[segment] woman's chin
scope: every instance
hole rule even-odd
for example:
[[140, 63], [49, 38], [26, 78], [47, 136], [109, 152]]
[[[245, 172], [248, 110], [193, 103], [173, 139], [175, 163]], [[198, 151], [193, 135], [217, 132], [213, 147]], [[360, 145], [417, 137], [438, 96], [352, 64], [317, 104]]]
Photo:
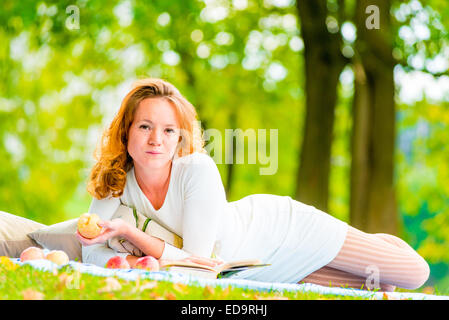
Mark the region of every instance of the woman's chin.
[[157, 169], [158, 168], [166, 168], [169, 163], [170, 159], [168, 159], [165, 157], [153, 157], [155, 158], [150, 157], [150, 158], [145, 160], [143, 164], [146, 168], [153, 168]]
[[137, 166], [142, 167], [146, 169], [166, 169], [172, 159], [169, 155], [168, 153], [158, 154], [153, 154], [145, 153], [143, 156], [137, 157], [138, 159], [134, 158], [134, 165]]

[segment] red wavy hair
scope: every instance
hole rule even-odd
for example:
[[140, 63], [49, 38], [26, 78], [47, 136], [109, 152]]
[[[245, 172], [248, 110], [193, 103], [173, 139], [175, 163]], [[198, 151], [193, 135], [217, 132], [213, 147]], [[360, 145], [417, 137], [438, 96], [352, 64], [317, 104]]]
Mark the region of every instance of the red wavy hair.
[[94, 155], [96, 162], [91, 171], [87, 187], [87, 191], [94, 197], [98, 199], [102, 199], [110, 196], [117, 197], [122, 196], [126, 181], [126, 174], [133, 166], [133, 160], [127, 152], [127, 145], [129, 129], [133, 121], [135, 112], [141, 101], [147, 98], [153, 98], [157, 97], [164, 98], [171, 102], [175, 108], [180, 125], [181, 140], [177, 148], [177, 155], [180, 157], [196, 152], [207, 153], [204, 147], [205, 142], [202, 136], [201, 128], [197, 120], [197, 113], [194, 106], [184, 98], [178, 90], [170, 83], [161, 79], [153, 78], [147, 78], [135, 82], [132, 89], [125, 97], [122, 102], [119, 110], [113, 119], [110, 125], [103, 133], [100, 143], [95, 150]]

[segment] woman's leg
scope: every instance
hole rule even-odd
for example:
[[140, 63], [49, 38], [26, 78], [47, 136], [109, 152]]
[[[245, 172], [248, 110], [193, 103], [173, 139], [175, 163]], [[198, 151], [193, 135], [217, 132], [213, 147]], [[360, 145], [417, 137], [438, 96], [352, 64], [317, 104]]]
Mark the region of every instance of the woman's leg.
[[400, 239], [394, 236], [386, 234], [368, 234], [350, 226], [349, 227], [348, 233], [342, 248], [336, 257], [326, 266], [339, 270], [367, 279], [367, 283], [380, 283], [392, 285], [407, 289], [416, 289], [423, 285], [428, 278], [430, 270], [426, 261], [414, 250], [406, 243]]
[[324, 285], [340, 286], [358, 288], [367, 288], [372, 289], [379, 288], [384, 291], [394, 291], [395, 285], [407, 289], [414, 289], [422, 286], [429, 276], [429, 269], [428, 265], [423, 258], [416, 253], [409, 245], [402, 240], [392, 235], [379, 233], [377, 234], [368, 234], [349, 226], [348, 233], [342, 248], [336, 258], [326, 266], [314, 272], [298, 283], [306, 282]]
[[353, 274], [325, 266], [318, 270], [310, 274], [299, 282], [300, 284], [305, 283], [311, 283], [324, 286], [335, 287], [351, 288], [362, 289], [379, 289], [382, 291], [390, 291], [390, 292], [395, 290], [395, 286], [392, 285], [379, 283], [378, 287], [374, 286], [368, 288], [366, 282], [366, 278], [357, 276]]

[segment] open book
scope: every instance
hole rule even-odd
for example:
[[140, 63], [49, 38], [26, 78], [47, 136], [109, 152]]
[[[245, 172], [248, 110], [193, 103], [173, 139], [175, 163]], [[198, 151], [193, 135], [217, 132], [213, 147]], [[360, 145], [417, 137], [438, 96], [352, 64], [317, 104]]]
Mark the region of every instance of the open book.
[[254, 259], [248, 260], [243, 260], [228, 262], [222, 264], [215, 267], [211, 267], [196, 263], [187, 261], [177, 260], [167, 260], [161, 261], [160, 271], [170, 271], [193, 275], [194, 276], [210, 278], [226, 278], [231, 276], [239, 272], [253, 268], [267, 266], [270, 264], [263, 264], [260, 260]]

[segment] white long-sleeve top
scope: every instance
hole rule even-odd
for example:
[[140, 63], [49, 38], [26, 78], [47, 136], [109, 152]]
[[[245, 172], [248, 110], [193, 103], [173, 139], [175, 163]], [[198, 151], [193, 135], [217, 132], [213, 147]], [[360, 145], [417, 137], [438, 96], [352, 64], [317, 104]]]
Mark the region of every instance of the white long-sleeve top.
[[[135, 209], [183, 238], [183, 248], [179, 249], [166, 242], [161, 259], [182, 259], [191, 255], [211, 257], [212, 253], [226, 261], [245, 259], [258, 259], [272, 266], [239, 272], [235, 277], [262, 281], [297, 282], [330, 262], [338, 253], [346, 237], [347, 224], [311, 206], [304, 204], [289, 197], [269, 194], [254, 194], [232, 202], [227, 202], [225, 191], [218, 168], [212, 158], [206, 154], [196, 152], [173, 160], [168, 190], [162, 207], [156, 211], [137, 183], [133, 168], [129, 170], [123, 194], [119, 198], [93, 199], [88, 213], [97, 213], [102, 220], [110, 220], [121, 203]], [[115, 253], [106, 243], [82, 247], [83, 262], [104, 266], [111, 256], [120, 255], [125, 257], [128, 253]]]
[[[126, 183], [123, 194], [119, 198], [93, 199], [89, 209], [89, 213], [97, 213], [102, 220], [110, 220], [121, 203], [128, 206], [136, 208], [139, 212], [156, 221], [169, 230], [177, 234], [183, 238], [183, 246], [182, 251], [166, 242], [161, 259], [181, 259], [193, 254], [210, 258], [217, 238], [217, 230], [227, 202], [225, 192], [218, 169], [212, 158], [205, 154], [199, 153], [194, 153], [190, 155], [173, 159], [168, 190], [162, 207], [156, 210], [140, 188], [135, 177], [134, 168], [128, 171]], [[128, 253], [116, 253], [105, 243], [82, 247], [83, 262], [104, 266], [109, 258], [116, 255], [121, 255], [125, 257]]]

